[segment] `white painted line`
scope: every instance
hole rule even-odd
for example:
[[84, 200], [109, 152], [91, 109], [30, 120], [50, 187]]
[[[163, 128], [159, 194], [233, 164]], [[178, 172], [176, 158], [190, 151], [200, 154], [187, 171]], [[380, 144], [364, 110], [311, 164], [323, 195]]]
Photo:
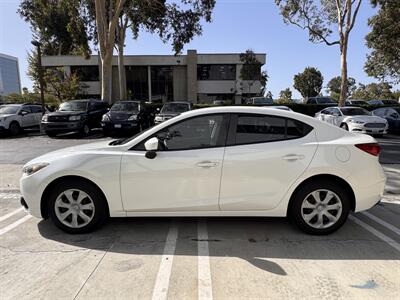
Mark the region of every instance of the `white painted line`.
[[0, 222], [1, 222], [7, 219], [20, 212], [21, 211], [25, 210], [23, 209], [25, 208], [21, 207], [3, 216], [0, 216]]
[[212, 284], [210, 268], [208, 238], [207, 225], [205, 220], [199, 220], [198, 223], [198, 299], [205, 300], [209, 300], [213, 299], [212, 290]]
[[23, 223], [28, 220], [32, 217], [31, 215], [27, 215], [22, 218], [1, 229], [0, 230], [0, 235], [2, 235], [13, 229]]
[[155, 286], [153, 291], [152, 300], [163, 300], [167, 298], [170, 278], [177, 239], [178, 237], [178, 228], [177, 224], [173, 221], [170, 226], [165, 245], [164, 250], [159, 269], [156, 280]]
[[351, 215], [349, 217], [350, 221], [351, 220], [362, 227], [376, 236], [400, 252], [400, 244], [395, 241], [389, 237], [385, 235], [371, 226], [357, 218]]
[[362, 212], [362, 214], [366, 216], [376, 222], [394, 232], [398, 235], [400, 236], [400, 229], [396, 227], [391, 224], [390, 224], [383, 220], [368, 212]]

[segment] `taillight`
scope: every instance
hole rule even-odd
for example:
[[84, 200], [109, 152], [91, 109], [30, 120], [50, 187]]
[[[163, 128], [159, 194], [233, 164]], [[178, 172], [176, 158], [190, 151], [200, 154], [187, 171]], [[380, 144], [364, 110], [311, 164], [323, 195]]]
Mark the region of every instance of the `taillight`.
[[375, 156], [378, 156], [381, 151], [381, 148], [379, 144], [375, 143], [369, 143], [365, 144], [356, 144], [355, 146], [363, 151]]

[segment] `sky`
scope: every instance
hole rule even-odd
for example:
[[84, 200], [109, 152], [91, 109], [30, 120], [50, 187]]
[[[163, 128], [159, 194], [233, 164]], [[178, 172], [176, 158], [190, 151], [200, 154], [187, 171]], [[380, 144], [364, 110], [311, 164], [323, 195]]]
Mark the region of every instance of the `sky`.
[[[288, 87], [292, 90], [294, 98], [301, 98], [300, 94], [293, 88], [293, 76], [303, 71], [305, 67], [310, 66], [318, 68], [324, 76], [324, 88], [330, 79], [340, 74], [340, 54], [338, 46], [327, 46], [323, 44], [314, 44], [308, 41], [308, 33], [294, 26], [284, 24], [274, 0], [218, 0], [212, 15], [213, 23], [204, 23], [202, 35], [194, 38], [183, 50], [184, 55], [188, 49], [197, 49], [198, 53], [240, 53], [250, 48], [257, 53], [266, 53], [268, 59], [264, 68], [268, 73], [269, 77], [267, 87], [277, 99], [280, 91]], [[19, 58], [22, 87], [31, 88], [32, 83], [26, 74], [27, 68], [27, 53], [33, 46], [31, 45], [32, 35], [28, 24], [21, 19], [16, 12], [20, 1], [16, 0], [0, 0], [0, 53], [11, 55]], [[367, 76], [363, 69], [367, 54], [369, 50], [365, 44], [365, 36], [370, 30], [367, 23], [368, 18], [376, 14], [376, 9], [372, 8], [369, 0], [364, 0], [361, 6], [357, 20], [350, 37], [348, 53], [348, 74], [358, 82], [365, 83], [376, 82], [376, 80]], [[162, 43], [157, 36], [142, 32], [137, 40], [133, 40], [131, 36], [127, 36], [125, 54], [129, 55], [142, 54], [174, 54], [171, 45]], [[322, 92], [326, 93], [325, 87]]]

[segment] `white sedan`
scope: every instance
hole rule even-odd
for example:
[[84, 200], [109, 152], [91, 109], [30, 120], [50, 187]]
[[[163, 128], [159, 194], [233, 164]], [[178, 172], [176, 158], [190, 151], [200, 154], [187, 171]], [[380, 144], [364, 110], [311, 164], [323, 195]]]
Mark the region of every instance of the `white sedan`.
[[367, 135], [357, 135], [304, 115], [282, 110], [251, 107], [219, 107], [193, 110], [176, 117], [128, 139], [77, 146], [46, 154], [31, 161], [24, 166], [20, 184], [22, 196], [21, 203], [34, 217], [49, 218], [63, 230], [70, 233], [79, 233], [91, 231], [100, 225], [109, 217], [162, 216], [287, 216], [303, 231], [313, 234], [330, 234], [344, 224], [350, 211], [362, 211], [370, 208], [380, 201], [385, 186], [385, 177], [378, 160], [380, 148], [374, 139]]
[[380, 136], [387, 133], [388, 129], [388, 125], [387, 121], [383, 118], [373, 115], [368, 111], [362, 108], [358, 107], [331, 107], [323, 109], [314, 116], [318, 119], [340, 127], [348, 131], [362, 133], [370, 134]]

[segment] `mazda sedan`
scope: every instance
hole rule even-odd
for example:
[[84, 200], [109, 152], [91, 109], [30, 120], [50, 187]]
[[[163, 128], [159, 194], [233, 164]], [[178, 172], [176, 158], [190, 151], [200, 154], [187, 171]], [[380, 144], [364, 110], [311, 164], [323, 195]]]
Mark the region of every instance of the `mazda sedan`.
[[362, 211], [370, 208], [380, 201], [385, 186], [385, 176], [377, 158], [381, 148], [371, 136], [352, 133], [304, 115], [282, 110], [251, 107], [219, 107], [194, 110], [180, 115], [130, 138], [67, 148], [38, 157], [25, 165], [20, 183], [22, 195], [21, 203], [34, 217], [50, 219], [63, 230], [70, 233], [88, 232], [98, 227], [109, 217], [166, 216], [228, 216], [287, 217], [302, 230], [311, 234], [330, 234], [344, 224], [350, 211]]

